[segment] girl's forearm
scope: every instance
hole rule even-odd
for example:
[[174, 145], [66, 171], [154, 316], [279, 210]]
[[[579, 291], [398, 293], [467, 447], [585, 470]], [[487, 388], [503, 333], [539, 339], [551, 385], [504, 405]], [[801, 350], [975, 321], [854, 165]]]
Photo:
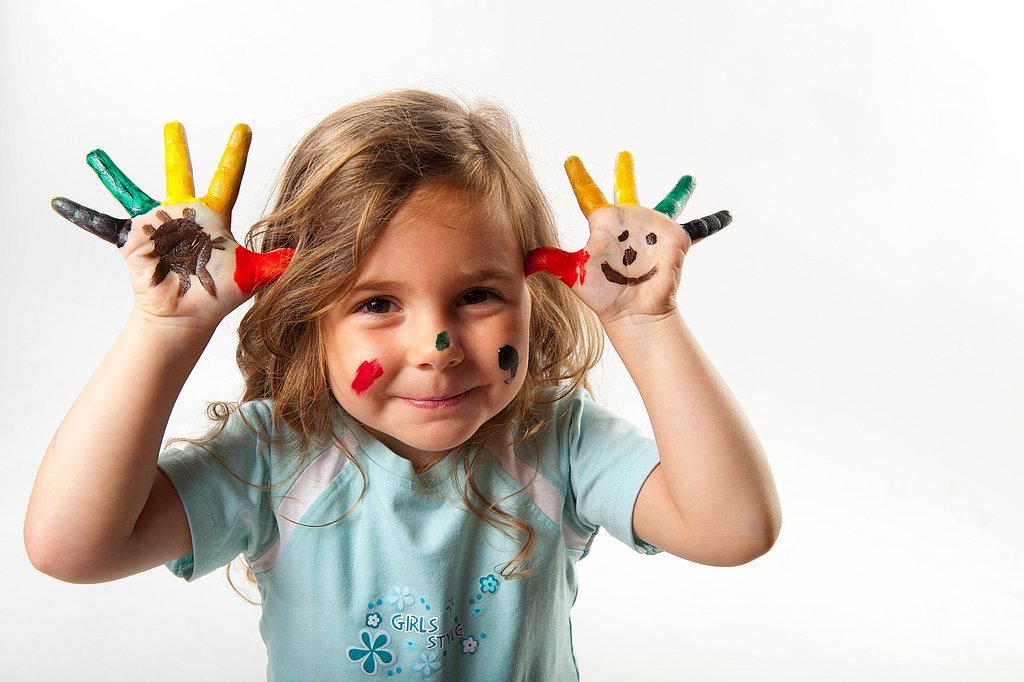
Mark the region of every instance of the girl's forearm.
[[651, 421], [661, 461], [661, 466], [673, 501], [683, 523], [702, 535], [724, 537], [732, 530], [736, 537], [748, 536], [752, 528], [767, 529], [772, 539], [777, 535], [781, 517], [777, 493], [768, 462], [757, 437], [731, 392], [700, 348], [678, 311], [655, 319], [639, 322], [628, 320], [606, 326], [606, 332], [638, 388]]
[[212, 327], [180, 321], [165, 323], [134, 311], [116, 341], [69, 411], [47, 448], [33, 488], [26, 517], [25, 540], [31, 561], [47, 573], [75, 574], [72, 566], [86, 566], [128, 541], [154, 484], [157, 456], [170, 412], [184, 383], [213, 334]]

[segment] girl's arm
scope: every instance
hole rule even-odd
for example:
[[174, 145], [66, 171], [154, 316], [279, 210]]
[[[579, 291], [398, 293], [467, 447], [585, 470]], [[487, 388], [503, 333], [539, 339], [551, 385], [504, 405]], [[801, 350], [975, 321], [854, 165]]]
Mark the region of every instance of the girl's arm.
[[63, 198], [54, 199], [53, 208], [80, 227], [117, 245], [128, 266], [135, 293], [134, 308], [118, 339], [59, 427], [46, 452], [31, 495], [25, 526], [25, 543], [31, 562], [43, 572], [70, 582], [97, 582], [115, 579], [145, 570], [191, 552], [191, 539], [184, 510], [175, 490], [156, 465], [163, 433], [178, 394], [222, 318], [248, 298], [256, 287], [280, 275], [291, 256], [290, 250], [256, 255], [237, 245], [230, 233], [230, 212], [238, 192], [251, 135], [247, 126], [237, 125], [206, 196], [195, 198], [187, 144], [180, 123], [165, 127], [168, 200], [158, 204], [138, 188], [98, 149], [86, 158], [133, 219], [123, 220], [102, 214]]
[[527, 274], [540, 269], [555, 270], [585, 304], [597, 313], [608, 336], [638, 388], [652, 424], [661, 462], [647, 479], [638, 496], [633, 515], [634, 533], [645, 541], [678, 556], [710, 565], [738, 565], [767, 552], [779, 533], [781, 515], [773, 478], [759, 442], [741, 409], [686, 326], [675, 303], [684, 258], [693, 241], [721, 228], [724, 212], [681, 226], [672, 221], [681, 211], [696, 184], [687, 175], [653, 211], [638, 205], [631, 155], [623, 151], [616, 162], [615, 205], [609, 204], [575, 156], [566, 161], [566, 168], [583, 212], [589, 219], [591, 236], [584, 250], [561, 257], [544, 248], [527, 255]]

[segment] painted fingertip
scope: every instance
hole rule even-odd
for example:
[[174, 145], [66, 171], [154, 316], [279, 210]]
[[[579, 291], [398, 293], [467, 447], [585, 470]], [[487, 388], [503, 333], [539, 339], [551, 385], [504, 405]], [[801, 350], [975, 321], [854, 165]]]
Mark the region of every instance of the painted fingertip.
[[93, 170], [110, 193], [128, 212], [133, 218], [161, 205], [144, 192], [122, 172], [107, 154], [102, 149], [95, 149], [85, 156], [87, 163]]
[[653, 210], [663, 213], [673, 220], [682, 212], [696, 188], [696, 181], [691, 175], [684, 175], [662, 201], [657, 204]]
[[689, 222], [681, 225], [681, 226], [688, 234], [693, 242], [699, 241], [721, 230], [732, 222], [732, 217], [728, 210], [724, 210]]
[[527, 253], [524, 264], [524, 275], [528, 277], [538, 272], [544, 271], [560, 278], [562, 282], [571, 288], [578, 281], [583, 286], [586, 273], [586, 263], [591, 255], [584, 249], [570, 253], [554, 247], [539, 247]]
[[294, 250], [290, 248], [281, 248], [265, 253], [250, 251], [239, 245], [235, 250], [235, 267], [234, 280], [241, 291], [248, 296], [257, 288], [270, 283], [277, 279], [286, 269], [294, 255]]
[[73, 224], [98, 237], [119, 247], [124, 246], [131, 228], [131, 220], [119, 219], [96, 211], [64, 197], [56, 197], [51, 200], [51, 206], [54, 211]]
[[229, 145], [235, 147], [243, 147], [248, 148], [251, 142], [252, 136], [252, 130], [246, 123], [238, 123], [233, 127], [232, 132], [229, 138]]

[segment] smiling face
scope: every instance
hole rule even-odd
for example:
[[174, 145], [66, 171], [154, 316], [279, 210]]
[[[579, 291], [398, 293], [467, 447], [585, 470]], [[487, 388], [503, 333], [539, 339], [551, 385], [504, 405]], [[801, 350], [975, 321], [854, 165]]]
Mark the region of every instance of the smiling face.
[[[331, 391], [343, 408], [396, 453], [412, 461], [420, 469], [430, 465], [475, 434], [479, 427], [509, 404], [524, 384], [528, 354], [531, 301], [523, 273], [523, 256], [511, 230], [494, 220], [471, 194], [444, 186], [419, 186], [397, 212], [362, 261], [360, 275], [352, 290], [320, 320]], [[516, 351], [518, 371], [510, 369], [508, 346]]]

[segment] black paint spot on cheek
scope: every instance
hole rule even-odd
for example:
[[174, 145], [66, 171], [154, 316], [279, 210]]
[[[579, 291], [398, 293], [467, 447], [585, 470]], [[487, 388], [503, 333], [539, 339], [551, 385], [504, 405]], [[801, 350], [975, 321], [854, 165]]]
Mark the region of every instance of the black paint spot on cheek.
[[622, 261], [624, 266], [629, 266], [636, 260], [637, 256], [637, 252], [633, 249], [628, 246], [624, 252]]
[[499, 368], [505, 371], [510, 371], [510, 379], [506, 379], [506, 383], [515, 378], [518, 369], [519, 359], [518, 353], [515, 348], [510, 345], [504, 345], [498, 351], [498, 360]]
[[628, 230], [624, 230], [618, 237], [618, 241], [622, 242], [623, 241], [627, 239], [629, 235]]
[[653, 233], [649, 233], [646, 237], [646, 241], [648, 245], [652, 245], [656, 244], [657, 240], [657, 235]]

